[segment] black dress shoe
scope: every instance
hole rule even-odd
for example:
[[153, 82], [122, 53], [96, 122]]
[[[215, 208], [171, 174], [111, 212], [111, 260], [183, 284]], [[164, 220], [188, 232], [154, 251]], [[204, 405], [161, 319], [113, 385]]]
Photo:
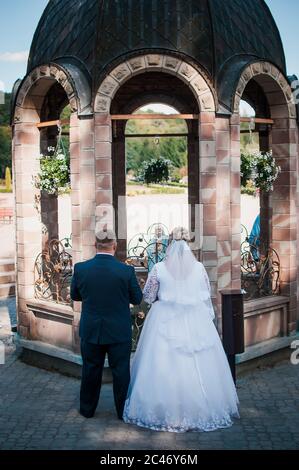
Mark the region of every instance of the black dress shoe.
[[91, 418], [95, 415], [93, 414], [87, 414], [81, 411], [81, 410], [79, 411], [80, 415], [81, 415], [86, 418], [89, 419], [87, 418]]

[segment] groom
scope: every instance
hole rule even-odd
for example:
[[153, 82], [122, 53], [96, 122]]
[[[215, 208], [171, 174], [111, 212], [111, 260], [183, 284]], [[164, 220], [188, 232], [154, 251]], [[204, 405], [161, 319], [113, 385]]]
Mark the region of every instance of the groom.
[[82, 309], [79, 332], [81, 340], [81, 351], [83, 362], [80, 396], [80, 414], [87, 418], [91, 418], [94, 414], [97, 406], [100, 394], [105, 357], [107, 353], [109, 364], [112, 372], [114, 399], [118, 418], [122, 419], [124, 405], [130, 380], [130, 360], [132, 336], [130, 304], [137, 305], [141, 303], [142, 297], [142, 292], [137, 281], [134, 268], [120, 262], [114, 257], [117, 246], [115, 233], [109, 230], [104, 230], [96, 234], [96, 244], [97, 254], [93, 259], [75, 264], [71, 287], [71, 298], [75, 301], [82, 301]]

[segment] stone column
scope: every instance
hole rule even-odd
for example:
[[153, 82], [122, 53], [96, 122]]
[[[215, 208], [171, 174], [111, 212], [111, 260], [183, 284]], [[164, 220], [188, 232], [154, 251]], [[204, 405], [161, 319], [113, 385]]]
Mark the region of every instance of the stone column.
[[[72, 227], [73, 264], [91, 258], [95, 255], [95, 172], [94, 137], [94, 117], [81, 119], [80, 120], [75, 113], [71, 115], [70, 130], [70, 147], [71, 169], [71, 177]], [[74, 350], [79, 352], [79, 344], [78, 327], [80, 319], [81, 303], [74, 302], [73, 343]]]
[[33, 314], [28, 311], [26, 303], [28, 300], [34, 298], [34, 265], [37, 255], [41, 252], [42, 246], [42, 236], [40, 218], [40, 207], [39, 202], [40, 191], [35, 188], [32, 183], [32, 177], [38, 174], [39, 168], [40, 140], [39, 131], [34, 123], [29, 124], [25, 123], [18, 123], [13, 126], [13, 142], [12, 146], [13, 156], [13, 168], [15, 199], [16, 231], [16, 241], [17, 251], [16, 255], [17, 291], [18, 331], [22, 337], [27, 338], [34, 339], [35, 335], [34, 330], [35, 322]]
[[106, 226], [111, 228], [115, 228], [115, 224], [113, 210], [112, 177], [112, 125], [110, 115], [103, 113], [97, 113], [95, 116], [95, 147], [96, 169], [96, 226], [98, 230]]
[[230, 163], [231, 183], [231, 197], [230, 201], [231, 207], [231, 249], [232, 247], [231, 256], [231, 287], [234, 289], [241, 289], [241, 257], [240, 253], [241, 237], [241, 162], [240, 139], [240, 117], [238, 113], [232, 115], [230, 122], [230, 135], [231, 145], [230, 153], [231, 159]]
[[208, 273], [211, 285], [213, 302], [216, 309], [217, 307], [217, 243], [216, 220], [216, 147], [215, 138], [216, 134], [215, 129], [215, 112], [200, 112], [200, 179], [199, 183], [200, 195], [200, 203], [202, 207], [203, 218], [202, 223], [202, 233], [203, 237], [201, 255], [202, 261], [205, 266]]
[[289, 334], [295, 334], [296, 330], [297, 316], [297, 268], [298, 264], [297, 251], [297, 210], [296, 206], [297, 192], [297, 174], [296, 174], [298, 154], [297, 147], [297, 125], [295, 119], [289, 119], [283, 116], [284, 107], [275, 118], [275, 123], [272, 130], [272, 143], [273, 155], [283, 170], [274, 186], [274, 190], [272, 195], [273, 207], [273, 247], [279, 254], [281, 266], [281, 294], [290, 297], [290, 306], [288, 328]]
[[217, 263], [216, 267], [217, 285], [217, 299], [218, 321], [218, 329], [221, 334], [222, 330], [221, 317], [221, 309], [222, 307], [220, 290], [231, 286], [231, 253], [232, 249], [231, 242], [231, 207], [230, 203], [231, 193], [230, 142], [230, 125], [229, 118], [222, 118], [218, 117], [216, 120], [216, 161], [217, 169], [216, 173], [217, 183], [216, 182], [217, 192], [216, 221], [217, 245]]

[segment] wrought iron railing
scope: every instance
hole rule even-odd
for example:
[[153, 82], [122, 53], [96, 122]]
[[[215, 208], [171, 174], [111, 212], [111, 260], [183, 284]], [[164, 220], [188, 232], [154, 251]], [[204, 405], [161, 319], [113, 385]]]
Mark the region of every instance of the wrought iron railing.
[[244, 300], [250, 300], [267, 296], [276, 295], [280, 294], [280, 260], [277, 251], [270, 246], [268, 242], [263, 242], [262, 240], [258, 239], [251, 241], [246, 227], [242, 226], [242, 232], [244, 240], [241, 244], [241, 280], [242, 288], [244, 291]]
[[[35, 280], [34, 278], [35, 297], [41, 300], [55, 302], [59, 304], [71, 305], [70, 288], [72, 272], [71, 238], [66, 238], [62, 240], [53, 240], [49, 243], [48, 248], [42, 251], [37, 257], [35, 261], [34, 270]], [[162, 224], [154, 224], [149, 227], [146, 233], [141, 233], [132, 238], [128, 245], [128, 254], [126, 263], [134, 266], [137, 272], [138, 279], [143, 289], [148, 273], [156, 263], [163, 260], [165, 256], [168, 244], [169, 234], [167, 227]], [[149, 310], [149, 306], [143, 301], [141, 305], [133, 307], [131, 311], [132, 325], [132, 350], [136, 350], [138, 342], [146, 316]]]
[[71, 249], [71, 238], [66, 238], [62, 240], [57, 240], [55, 239], [49, 242], [47, 249], [43, 250], [36, 258], [34, 268], [34, 278], [35, 298], [42, 300], [56, 302], [56, 303], [69, 305], [71, 303], [70, 292], [70, 286], [72, 274], [72, 256], [68, 249]]
[[134, 236], [128, 243], [128, 255], [126, 260], [127, 264], [130, 264], [137, 268], [146, 269], [144, 270], [150, 271], [154, 265], [164, 259], [169, 239], [169, 233], [168, 228], [163, 224], [157, 223], [151, 225], [146, 233], [140, 233]]

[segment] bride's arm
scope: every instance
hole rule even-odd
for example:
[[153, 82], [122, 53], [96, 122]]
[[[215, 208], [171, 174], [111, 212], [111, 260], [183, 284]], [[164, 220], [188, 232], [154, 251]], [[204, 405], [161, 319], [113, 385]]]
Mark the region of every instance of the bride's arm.
[[153, 303], [157, 300], [157, 296], [159, 288], [159, 283], [158, 279], [156, 266], [155, 265], [149, 274], [143, 292], [143, 297], [145, 302], [149, 304]]
[[203, 278], [205, 287], [208, 292], [208, 297], [205, 301], [210, 311], [210, 316], [211, 314], [212, 319], [215, 319], [215, 314], [213, 304], [211, 298], [211, 287], [209, 278], [206, 270], [203, 264], [201, 263]]

